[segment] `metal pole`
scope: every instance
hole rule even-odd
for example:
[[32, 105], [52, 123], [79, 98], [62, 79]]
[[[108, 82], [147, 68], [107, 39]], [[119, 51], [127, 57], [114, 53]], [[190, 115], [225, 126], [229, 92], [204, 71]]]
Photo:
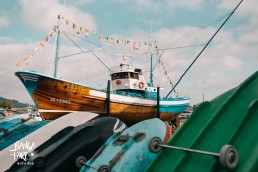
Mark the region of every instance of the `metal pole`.
[[160, 118], [160, 87], [157, 87], [157, 118]]
[[110, 80], [108, 80], [107, 89], [107, 116], [109, 116], [110, 112]]
[[56, 79], [57, 76], [57, 72], [58, 64], [59, 56], [58, 58], [59, 54], [59, 48], [60, 34], [60, 23], [61, 17], [62, 16], [58, 15], [59, 25], [58, 23], [57, 29], [57, 33], [56, 48], [55, 63], [54, 72], [54, 76]]
[[204, 151], [191, 149], [187, 148], [178, 147], [174, 146], [170, 146], [162, 144], [159, 144], [160, 147], [168, 148], [173, 149], [181, 150], [191, 152], [204, 154], [209, 155], [216, 156], [220, 156], [220, 154], [211, 152]]
[[210, 39], [204, 47], [197, 56], [187, 69], [180, 78], [175, 85], [167, 95], [166, 98], [170, 95], [170, 94], [176, 87], [182, 79], [184, 76], [195, 62], [206, 48], [216, 35], [228, 20], [233, 14], [242, 2], [243, 0], [235, 7], [235, 8], [230, 14], [227, 18], [219, 28]]

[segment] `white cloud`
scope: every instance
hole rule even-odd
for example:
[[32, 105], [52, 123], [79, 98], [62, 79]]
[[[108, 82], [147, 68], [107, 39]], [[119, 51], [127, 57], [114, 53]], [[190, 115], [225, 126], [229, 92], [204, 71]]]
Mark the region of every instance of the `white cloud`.
[[[239, 7], [238, 8], [235, 15], [239, 17], [251, 16], [252, 18], [256, 18], [256, 17], [258, 13], [258, 9], [257, 11], [258, 5], [256, 0], [249, 0], [247, 1], [243, 1]], [[224, 0], [220, 0], [219, 3], [219, 7], [220, 9], [229, 10], [233, 10], [237, 5], [240, 1]]]
[[[75, 0], [77, 1], [73, 2], [74, 3], [77, 5], [89, 4], [94, 2], [97, 0]], [[69, 4], [68, 3], [68, 5], [69, 5]]]
[[0, 37], [0, 42], [9, 43], [16, 41], [15, 40], [15, 39], [11, 37]]
[[70, 21], [87, 28], [91, 30], [96, 28], [94, 21], [94, 18], [89, 14], [80, 10], [74, 6], [68, 5], [64, 6], [63, 4], [59, 3], [59, 1], [55, 0], [33, 1], [35, 0], [21, 0], [22, 14], [22, 18], [26, 24], [34, 29], [36, 29], [40, 31], [47, 31], [51, 30], [54, 25], [56, 24], [57, 20], [57, 16], [60, 14], [70, 20]]
[[132, 0], [134, 1], [128, 0], [110, 0], [116, 3], [126, 3], [128, 4], [128, 8], [134, 11], [136, 10], [139, 12], [143, 12], [147, 10], [152, 13], [161, 13], [165, 11], [171, 13], [175, 8], [179, 8], [180, 7], [192, 10], [198, 10], [203, 7], [204, 1], [205, 0], [183, 0], [185, 1], [179, 0], [168, 0], [164, 1], [146, 0]]
[[182, 0], [184, 1], [180, 0], [167, 0], [167, 3], [170, 8], [173, 7], [171, 8], [176, 8], [181, 7], [193, 10], [197, 10], [202, 8], [204, 1], [202, 0]]
[[10, 24], [10, 19], [8, 17], [4, 16], [1, 17], [0, 15], [0, 28], [3, 27], [8, 27]]

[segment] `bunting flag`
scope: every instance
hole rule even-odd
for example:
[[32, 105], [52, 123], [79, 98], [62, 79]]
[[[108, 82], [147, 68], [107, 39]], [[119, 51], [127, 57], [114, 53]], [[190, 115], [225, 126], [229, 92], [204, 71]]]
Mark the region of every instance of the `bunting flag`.
[[41, 41], [39, 45], [43, 48], [44, 48], [44, 43], [42, 42]]
[[77, 24], [73, 23], [73, 29], [76, 29], [76, 25]]
[[[99, 34], [96, 32], [94, 32], [89, 29], [78, 24], [76, 24], [76, 23], [64, 18], [65, 17], [61, 17], [61, 19], [65, 20], [66, 25], [68, 25], [69, 27], [70, 23], [71, 23], [73, 29], [76, 30], [77, 34], [84, 34], [88, 37], [90, 34], [91, 32], [95, 33], [92, 35], [96, 35], [98, 40], [101, 41], [105, 40], [105, 42], [110, 44], [112, 45], [116, 44], [117, 45], [131, 45], [133, 50], [138, 50], [140, 49], [142, 45], [150, 45], [149, 43], [145, 42], [134, 41], [126, 40], [115, 39], [112, 37], [102, 35], [104, 34]], [[78, 30], [76, 29], [79, 28]]]
[[134, 50], [136, 50], [136, 42], [134, 40], [132, 44]]
[[101, 42], [103, 39], [103, 35], [100, 34], [98, 37], [98, 38]]
[[[161, 55], [163, 54], [160, 54], [157, 48], [157, 46], [155, 46], [158, 59], [159, 60], [157, 60], [160, 65], [162, 65], [162, 67], [167, 78], [167, 79], [172, 86], [173, 87], [172, 79], [168, 76], [168, 73], [164, 64], [162, 60], [161, 59]], [[174, 92], [176, 92], [176, 89], [174, 89]]]
[[16, 66], [20, 66], [22, 63], [20, 60], [16, 65]]
[[29, 61], [28, 60], [28, 57], [26, 57], [22, 60], [25, 62]]
[[111, 46], [113, 44], [115, 39], [114, 38], [110, 38], [110, 40]]
[[[142, 45], [150, 45], [149, 43], [145, 42], [133, 41], [121, 39], [116, 39], [113, 37], [105, 36], [102, 34], [100, 34], [87, 28], [76, 24], [76, 23], [66, 19], [63, 17], [59, 18], [62, 20], [65, 20], [65, 24], [70, 27], [71, 27], [72, 24], [72, 28], [79, 34], [82, 34], [87, 36], [87, 37], [92, 33], [97, 36], [97, 39], [102, 42], [104, 38], [105, 42], [110, 44], [111, 45], [131, 45], [132, 49], [135, 50], [139, 50]], [[44, 37], [44, 41], [43, 41], [39, 43], [39, 47], [36, 47], [28, 56], [28, 60], [27, 58], [26, 61], [27, 63], [30, 59], [29, 58], [32, 58], [35, 54], [35, 53], [39, 51], [39, 49], [44, 48], [46, 43], [53, 37], [53, 34], [55, 34], [59, 28], [57, 25], [53, 27], [52, 31], [50, 31], [48, 35]], [[19, 61], [16, 65], [17, 66], [23, 65], [22, 64], [23, 61]], [[161, 61], [160, 61], [160, 62], [164, 63]], [[79, 28], [78, 30], [76, 29]]]
[[53, 37], [53, 32], [52, 32], [53, 30], [55, 34], [57, 28], [59, 27], [55, 26], [52, 31], [50, 31], [48, 35], [44, 37], [44, 41], [42, 41], [40, 42], [38, 47], [34, 47], [36, 48], [27, 55], [29, 56], [24, 57], [23, 60], [19, 61], [16, 65], [16, 66], [20, 66], [24, 63], [26, 65], [27, 65], [31, 58], [34, 57], [35, 54], [42, 48], [44, 48], [47, 43], [50, 39], [51, 38]]
[[90, 30], [89, 29], [85, 29], [86, 33], [90, 33]]

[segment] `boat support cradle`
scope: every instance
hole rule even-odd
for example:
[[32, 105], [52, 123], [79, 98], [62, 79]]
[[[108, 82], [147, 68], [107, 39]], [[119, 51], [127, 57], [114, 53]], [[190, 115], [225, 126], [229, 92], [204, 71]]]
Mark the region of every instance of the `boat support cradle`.
[[153, 153], [158, 153], [161, 149], [162, 148], [166, 148], [180, 150], [188, 152], [196, 153], [214, 156], [219, 157], [220, 164], [224, 167], [231, 170], [235, 169], [238, 164], [239, 156], [237, 150], [234, 146], [230, 145], [225, 145], [221, 148], [220, 153], [217, 153], [199, 150], [192, 149], [174, 146], [170, 146], [168, 145], [162, 144], [162, 140], [158, 137], [153, 137], [148, 143], [148, 149]]

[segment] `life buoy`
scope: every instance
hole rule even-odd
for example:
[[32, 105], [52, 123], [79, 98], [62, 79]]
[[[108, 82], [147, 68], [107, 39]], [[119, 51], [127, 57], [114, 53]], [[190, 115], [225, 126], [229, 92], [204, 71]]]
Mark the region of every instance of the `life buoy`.
[[116, 80], [115, 84], [116, 82], [116, 85], [121, 85], [121, 81], [120, 80]]
[[138, 85], [138, 86], [141, 90], [144, 86], [144, 83], [142, 82], [141, 81]]

